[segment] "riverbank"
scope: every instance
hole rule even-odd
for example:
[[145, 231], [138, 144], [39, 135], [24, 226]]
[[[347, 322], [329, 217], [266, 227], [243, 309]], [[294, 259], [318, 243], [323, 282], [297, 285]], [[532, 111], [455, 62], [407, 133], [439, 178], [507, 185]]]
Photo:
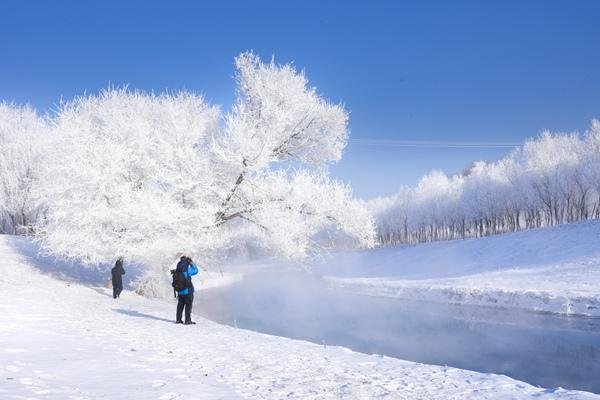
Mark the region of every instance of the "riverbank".
[[540, 388], [500, 375], [478, 373], [449, 367], [425, 365], [381, 356], [357, 353], [342, 347], [329, 346], [261, 334], [218, 324], [196, 316], [198, 325], [184, 326], [173, 324], [174, 303], [144, 298], [126, 289], [118, 300], [113, 299], [106, 288], [56, 278], [56, 274], [48, 274], [28, 262], [4, 237], [0, 237], [0, 379], [4, 383], [0, 388], [2, 398], [91, 399], [103, 397], [114, 399], [147, 398], [172, 399], [199, 398], [216, 399], [251, 398], [263, 399], [304, 398], [478, 399], [501, 398], [596, 399], [600, 396], [572, 390]]
[[393, 298], [509, 308], [569, 315], [600, 317], [600, 220], [468, 240], [439, 242], [333, 255], [325, 262], [314, 267], [334, 288], [358, 294]]

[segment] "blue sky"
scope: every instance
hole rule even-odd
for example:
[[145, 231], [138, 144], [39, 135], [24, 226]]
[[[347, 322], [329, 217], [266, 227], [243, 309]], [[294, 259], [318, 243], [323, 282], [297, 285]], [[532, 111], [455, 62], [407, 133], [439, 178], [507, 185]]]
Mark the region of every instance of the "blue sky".
[[[351, 114], [351, 138], [378, 140], [477, 142], [519, 142], [546, 129], [561, 131], [585, 130], [592, 118], [600, 118], [600, 1], [413, 1], [213, 1], [21, 1], [3, 0], [0, 4], [0, 99], [20, 103], [28, 102], [42, 110], [49, 110], [62, 98], [67, 99], [85, 92], [95, 92], [109, 84], [156, 91], [186, 89], [202, 92], [208, 100], [228, 108], [234, 96], [233, 57], [248, 48], [269, 59], [273, 54], [279, 62], [293, 61], [306, 72], [312, 84], [330, 100], [344, 103]], [[402, 184], [414, 184], [422, 174], [437, 168], [453, 174], [475, 159], [494, 160], [506, 153], [508, 148], [389, 147], [350, 143], [343, 160], [331, 170], [333, 175], [351, 184], [358, 196], [390, 195]]]

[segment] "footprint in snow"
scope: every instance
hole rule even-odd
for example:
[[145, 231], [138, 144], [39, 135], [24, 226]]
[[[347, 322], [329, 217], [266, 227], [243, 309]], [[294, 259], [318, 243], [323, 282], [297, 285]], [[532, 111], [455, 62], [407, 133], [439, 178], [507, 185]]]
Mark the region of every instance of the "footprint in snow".
[[178, 398], [182, 396], [181, 394], [177, 393], [167, 393], [159, 397], [159, 400], [173, 400]]
[[33, 385], [33, 380], [30, 378], [20, 378], [19, 381], [21, 384], [26, 385]]
[[26, 349], [14, 348], [9, 348], [4, 350], [5, 353], [13, 354], [20, 353], [24, 353], [28, 351]]
[[163, 372], [169, 373], [184, 372], [184, 369], [180, 368], [167, 368], [169, 369], [164, 369]]

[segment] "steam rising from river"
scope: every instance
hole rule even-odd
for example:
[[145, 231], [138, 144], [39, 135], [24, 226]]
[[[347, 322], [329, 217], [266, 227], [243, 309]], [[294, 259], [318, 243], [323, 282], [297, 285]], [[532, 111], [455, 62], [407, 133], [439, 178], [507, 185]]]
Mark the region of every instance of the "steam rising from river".
[[546, 387], [565, 387], [600, 392], [600, 384], [594, 377], [600, 376], [600, 321], [564, 318], [548, 315], [470, 306], [458, 306], [355, 295], [331, 288], [316, 274], [299, 269], [278, 266], [273, 268], [247, 268], [242, 282], [220, 289], [213, 289], [197, 294], [195, 302], [195, 312], [221, 323], [245, 329], [314, 342], [323, 345], [340, 345], [356, 351], [385, 355], [430, 364], [446, 365], [485, 372], [500, 373]]

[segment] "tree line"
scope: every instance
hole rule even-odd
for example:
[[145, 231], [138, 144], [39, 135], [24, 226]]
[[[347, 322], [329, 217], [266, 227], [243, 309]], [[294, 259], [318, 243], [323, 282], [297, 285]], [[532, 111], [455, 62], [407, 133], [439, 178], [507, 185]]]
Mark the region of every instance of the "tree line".
[[432, 172], [423, 177], [414, 187], [403, 187], [394, 196], [374, 199], [367, 203], [375, 218], [379, 243], [388, 245], [481, 237], [501, 233], [544, 227], [596, 218], [600, 218], [600, 121], [594, 120], [585, 134], [543, 132], [536, 138], [528, 140], [505, 157], [496, 162], [475, 162], [459, 174], [449, 176], [439, 171]]
[[[496, 162], [475, 162], [459, 174], [450, 176], [438, 171], [427, 174], [413, 187], [404, 187], [394, 196], [366, 201], [355, 200], [349, 187], [331, 178], [326, 167], [340, 159], [347, 141], [347, 110], [324, 99], [291, 64], [264, 63], [250, 51], [236, 58], [237, 97], [231, 111], [225, 114], [195, 93], [183, 92], [157, 94], [113, 88], [63, 102], [55, 112], [41, 116], [33, 107], [0, 103], [0, 233], [35, 235], [49, 253], [93, 263], [109, 261], [119, 255], [150, 260], [164, 265], [180, 251], [190, 254], [216, 255], [243, 243], [296, 259], [326, 246], [365, 247], [470, 238], [591, 219], [600, 218], [600, 122], [595, 120], [584, 134], [544, 132]], [[164, 254], [169, 259], [156, 262]]]

